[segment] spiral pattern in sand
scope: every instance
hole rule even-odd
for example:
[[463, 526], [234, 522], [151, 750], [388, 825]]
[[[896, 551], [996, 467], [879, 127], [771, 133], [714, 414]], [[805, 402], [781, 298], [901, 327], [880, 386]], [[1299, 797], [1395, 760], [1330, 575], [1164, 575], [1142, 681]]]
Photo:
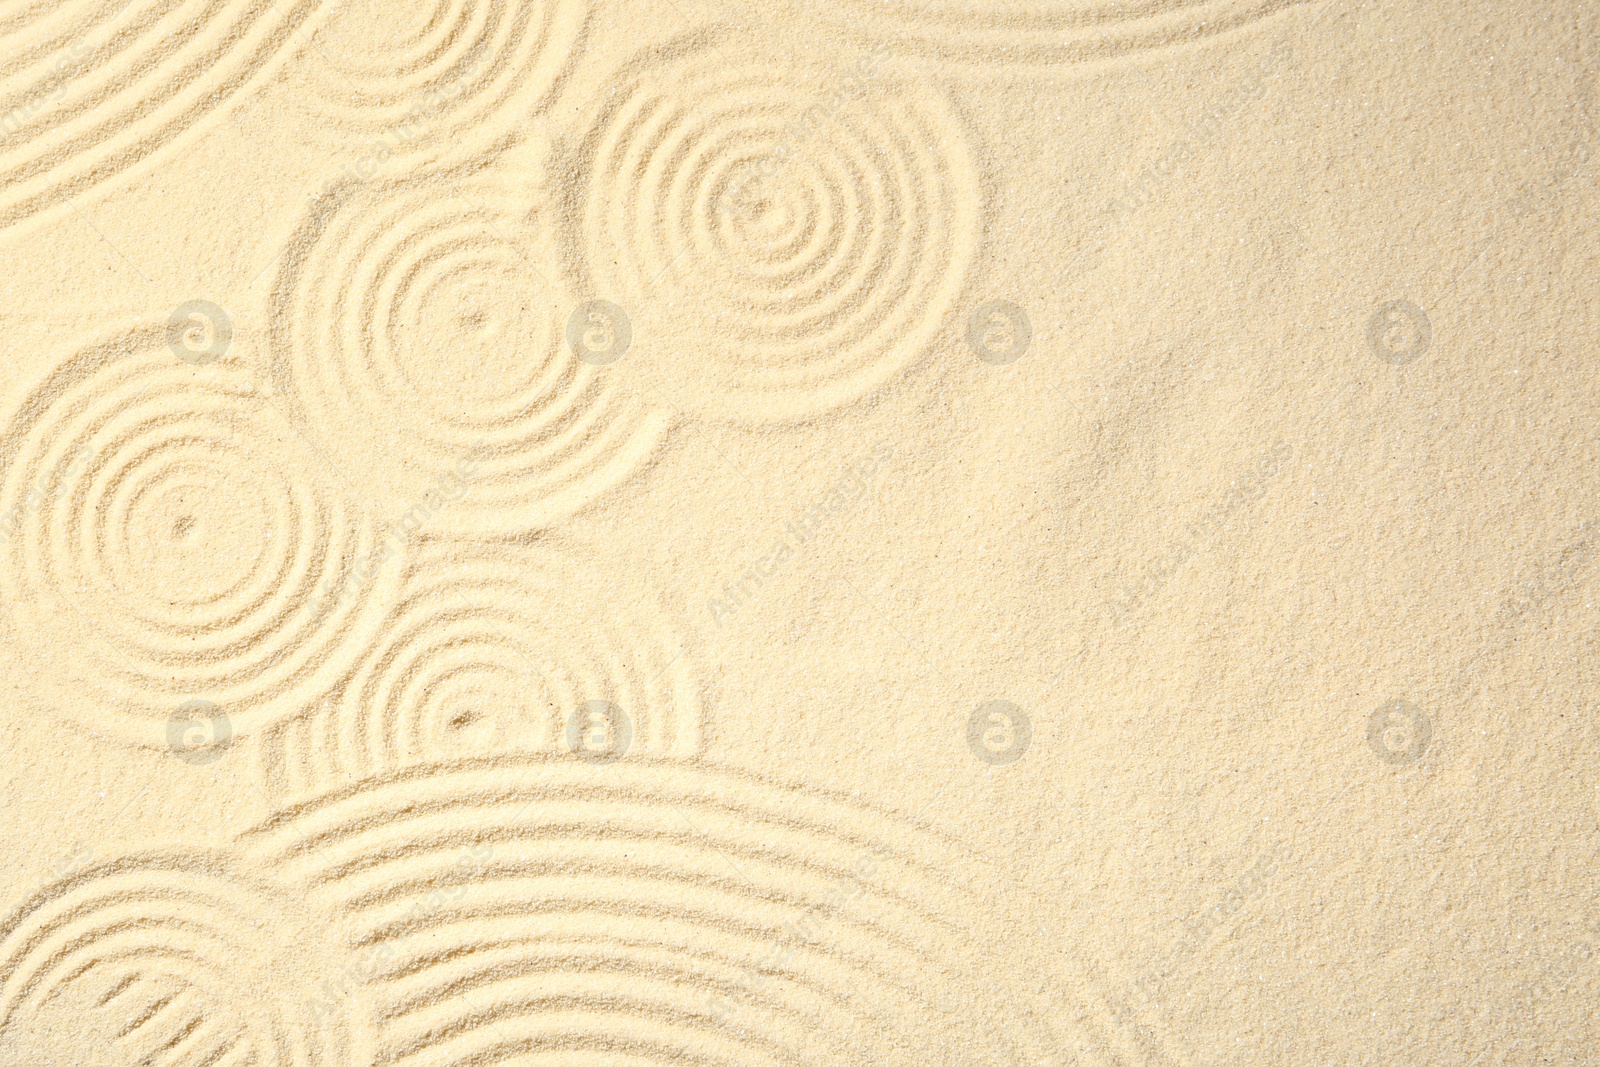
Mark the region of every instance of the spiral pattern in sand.
[[[34, 391], [0, 442], [0, 593], [43, 660], [60, 650], [86, 658], [94, 675], [67, 705], [86, 726], [141, 745], [167, 746], [166, 719], [189, 699], [220, 705], [238, 736], [273, 717], [300, 713], [353, 663], [368, 629], [392, 601], [399, 560], [389, 562], [375, 522], [347, 505], [332, 473], [264, 399], [236, 361], [195, 365], [179, 361], [157, 329], [140, 329], [82, 352]], [[75, 685], [79, 668], [65, 663], [41, 676]]]
[[288, 48], [291, 37], [322, 0], [27, 0], [9, 5], [0, 18], [0, 174], [0, 226], [9, 225], [67, 200], [70, 196], [124, 172], [218, 110], [261, 77]]
[[320, 115], [342, 130], [374, 136], [385, 150], [411, 158], [434, 160], [492, 150], [527, 123], [531, 115], [547, 105], [568, 68], [587, 15], [587, 0], [419, 0], [402, 4], [387, 0], [349, 0], [326, 8], [298, 72], [311, 83], [307, 96]]
[[1057, 64], [1087, 62], [1193, 42], [1243, 27], [1308, 0], [1144, 0], [1127, 4], [1105, 0], [991, 0], [979, 6], [958, 0], [852, 0], [840, 8], [849, 18], [849, 26], [893, 53], [922, 55], [945, 62], [983, 65], [986, 70], [1010, 64]]
[[960, 292], [980, 237], [980, 188], [960, 122], [938, 91], [883, 62], [825, 67], [747, 47], [730, 35], [710, 34], [651, 53], [631, 63], [605, 97], [573, 164], [586, 186], [569, 245], [592, 295], [620, 304], [633, 318], [634, 360], [650, 362], [651, 380], [678, 404], [715, 416], [756, 422], [799, 419], [858, 400], [923, 354]]
[[286, 902], [227, 873], [216, 859], [194, 853], [131, 858], [99, 866], [43, 889], [0, 925], [0, 1055], [7, 1064], [54, 1063], [191, 1067], [198, 1064], [273, 1067], [342, 1067], [370, 1063], [365, 1027], [343, 1007], [312, 1016], [313, 993], [304, 983], [336, 958], [337, 945], [319, 943], [315, 931], [290, 927]]
[[297, 799], [365, 778], [427, 763], [489, 754], [536, 753], [571, 756], [573, 719], [587, 729], [589, 703], [607, 700], [624, 718], [606, 727], [627, 732], [600, 755], [629, 760], [689, 757], [701, 750], [703, 692], [685, 630], [647, 589], [622, 586], [627, 578], [581, 567], [560, 553], [524, 547], [435, 543], [418, 546], [407, 568], [399, 603], [381, 624], [382, 637], [334, 698], [316, 712], [275, 729], [265, 748], [268, 780], [282, 800]]
[[398, 515], [421, 500], [467, 460], [472, 476], [465, 492], [429, 516], [427, 532], [479, 537], [518, 532], [558, 522], [643, 466], [665, 430], [667, 420], [609, 372], [579, 360], [565, 340], [566, 321], [575, 304], [553, 283], [528, 213], [500, 198], [441, 180], [365, 186], [353, 184], [319, 202], [286, 259], [274, 295], [274, 372], [289, 401], [330, 451], [360, 458], [389, 513]]
[[405, 774], [291, 809], [241, 837], [245, 853], [339, 918], [337, 929], [367, 968], [379, 1063], [447, 1067], [505, 1062], [758, 1065], [828, 1063], [1026, 1065], [1115, 1063], [1081, 999], [1088, 989], [1043, 950], [1026, 975], [989, 973], [981, 962], [988, 941], [1005, 939], [1012, 964], [1040, 949], [1026, 911], [1007, 911], [1008, 892], [953, 843], [907, 821], [746, 776], [679, 765], [620, 763], [603, 767], [529, 758], [481, 761]]

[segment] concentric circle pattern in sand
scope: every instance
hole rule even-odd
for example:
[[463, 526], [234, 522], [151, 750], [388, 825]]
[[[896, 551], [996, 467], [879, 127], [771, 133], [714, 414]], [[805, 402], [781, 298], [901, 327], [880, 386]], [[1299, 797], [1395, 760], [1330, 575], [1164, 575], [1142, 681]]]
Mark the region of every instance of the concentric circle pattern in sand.
[[628, 585], [628, 577], [579, 566], [562, 554], [530, 547], [427, 543], [414, 548], [397, 605], [380, 625], [382, 637], [333, 699], [317, 710], [274, 731], [267, 744], [268, 779], [283, 799], [297, 798], [402, 768], [472, 756], [539, 753], [573, 757], [572, 727], [590, 728], [589, 704], [602, 700], [621, 710], [616, 722], [597, 726], [624, 731], [602, 755], [630, 761], [694, 756], [701, 748], [703, 692], [685, 630], [647, 589]]
[[287, 50], [293, 34], [323, 0], [24, 0], [6, 5], [0, 21], [0, 226], [8, 225], [49, 208], [130, 168], [219, 110], [262, 75]]
[[[1017, 971], [1017, 960], [1032, 957], [1034, 916], [1008, 908], [1004, 883], [952, 843], [906, 821], [745, 776], [666, 764], [591, 765], [529, 758], [467, 763], [401, 775], [290, 809], [242, 837], [244, 853], [338, 918], [337, 928], [364, 965], [381, 1065], [588, 1064], [781, 1064], [1095, 1064], [1112, 1062], [1086, 1004], [1087, 989], [1056, 959]], [[1009, 973], [985, 970], [981, 960], [996, 941], [1006, 941]]]
[[552, 257], [527, 211], [493, 195], [442, 180], [370, 186], [352, 183], [319, 202], [286, 259], [273, 297], [275, 375], [314, 437], [336, 453], [359, 458], [386, 512], [398, 518], [438, 490], [449, 502], [428, 509], [427, 533], [481, 537], [523, 531], [562, 520], [645, 464], [665, 429], [667, 420], [610, 370], [583, 362], [565, 342], [566, 321], [575, 304], [553, 280]]
[[1283, 10], [1303, 4], [1307, 0], [1146, 0], [1124, 3], [1101, 0], [989, 0], [981, 5], [954, 0], [852, 0], [840, 7], [855, 28], [895, 54], [915, 54], [953, 63], [980, 64], [990, 70], [1009, 64], [1046, 64], [1086, 62], [1196, 41], [1245, 26]]
[[58, 655], [77, 657], [40, 676], [74, 688], [64, 705], [85, 725], [143, 745], [166, 746], [168, 718], [189, 700], [207, 700], [223, 710], [237, 736], [269, 718], [297, 713], [336, 682], [393, 595], [398, 559], [391, 563], [375, 522], [348, 506], [334, 475], [269, 404], [236, 360], [191, 365], [173, 355], [160, 328], [144, 328], [90, 348], [67, 362], [32, 394], [0, 442], [0, 595], [45, 665]]
[[88, 1067], [223, 1065], [230, 1067], [342, 1067], [370, 1063], [364, 1023], [353, 1017], [354, 997], [320, 1010], [308, 977], [332, 963], [335, 944], [320, 944], [315, 930], [292, 922], [290, 905], [271, 891], [252, 886], [229, 874], [216, 859], [204, 855], [178, 854], [130, 858], [92, 868], [43, 889], [0, 924], [0, 1060], [8, 1064], [70, 1064]]
[[799, 419], [858, 400], [924, 353], [961, 290], [980, 237], [981, 191], [962, 125], [939, 91], [885, 60], [840, 60], [837, 67], [806, 64], [793, 53], [746, 48], [738, 36], [707, 35], [647, 55], [628, 65], [608, 92], [574, 163], [585, 184], [573, 242], [591, 296], [616, 302], [632, 317], [633, 347], [621, 367], [646, 362], [650, 382], [686, 408], [720, 417], [757, 421]]
[[298, 71], [309, 83], [306, 97], [322, 118], [351, 133], [369, 135], [388, 152], [421, 160], [459, 157], [498, 148], [549, 101], [569, 65], [586, 18], [587, 0], [352, 0], [325, 8]]

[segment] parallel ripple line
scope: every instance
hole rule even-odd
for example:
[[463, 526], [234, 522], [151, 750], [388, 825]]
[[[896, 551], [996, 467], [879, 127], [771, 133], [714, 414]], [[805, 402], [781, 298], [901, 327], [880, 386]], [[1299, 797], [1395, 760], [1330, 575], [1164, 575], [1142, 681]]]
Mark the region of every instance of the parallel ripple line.
[[914, 54], [953, 64], [973, 64], [990, 71], [1014, 65], [1053, 65], [1091, 62], [1196, 42], [1250, 25], [1310, 0], [1136, 0], [1126, 3], [1109, 0], [994, 0], [978, 6], [955, 0], [850, 0], [841, 10], [849, 16], [852, 29], [881, 43], [896, 54]]
[[982, 192], [962, 124], [940, 92], [889, 62], [867, 76], [745, 44], [738, 35], [712, 31], [645, 54], [628, 64], [601, 99], [587, 135], [565, 161], [581, 184], [581, 203], [571, 216], [566, 246], [589, 293], [618, 304], [633, 317], [634, 349], [677, 403], [712, 417], [761, 422], [799, 420], [855, 402], [893, 378], [927, 349], [957, 301], [980, 240]]
[[0, 922], [0, 1050], [7, 1063], [138, 1063], [158, 1067], [204, 1064], [352, 1067], [370, 1062], [366, 1024], [336, 1011], [309, 1026], [305, 976], [329, 965], [334, 946], [321, 943], [314, 931], [288, 925], [289, 904], [274, 892], [235, 877], [219, 857], [188, 852], [135, 856], [96, 866], [43, 889]]
[[412, 0], [404, 5], [387, 0], [348, 0], [328, 8], [315, 29], [314, 48], [308, 51], [300, 71], [311, 83], [306, 98], [319, 116], [343, 130], [380, 137], [384, 149], [421, 163], [486, 154], [512, 141], [535, 113], [545, 108], [568, 73], [588, 15], [588, 0]]
[[[203, 698], [223, 708], [237, 737], [272, 719], [300, 713], [355, 661], [364, 638], [394, 597], [399, 559], [385, 560], [375, 520], [347, 504], [331, 473], [264, 398], [241, 364], [228, 360], [196, 366], [175, 359], [159, 328], [141, 327], [97, 345], [68, 361], [34, 391], [0, 439], [0, 596], [47, 663], [64, 648], [78, 658], [40, 673], [55, 682], [88, 686], [65, 703], [87, 727], [141, 745], [166, 746], [165, 720], [186, 701]], [[82, 658], [94, 673], [80, 679]]]
[[626, 577], [579, 565], [566, 553], [517, 545], [474, 545], [451, 541], [421, 543], [408, 560], [398, 601], [379, 626], [382, 635], [332, 697], [310, 714], [274, 729], [265, 745], [267, 779], [280, 801], [410, 767], [473, 755], [536, 753], [570, 756], [568, 722], [592, 701], [608, 701], [627, 717], [631, 737], [619, 760], [684, 759], [701, 751], [703, 692], [687, 630], [647, 588], [630, 586]]
[[[604, 1054], [635, 1064], [945, 1063], [958, 1048], [964, 1065], [1116, 1064], [1094, 993], [1068, 960], [1034, 955], [1037, 940], [996, 872], [984, 872], [958, 844], [916, 824], [833, 798], [734, 772], [663, 763], [578, 764], [554, 758], [505, 757], [414, 769], [285, 809], [239, 839], [245, 854], [326, 910], [353, 951], [367, 954], [379, 1063], [389, 1065], [583, 1062]], [[1015, 972], [1017, 959], [1028, 959], [1024, 981]]]
[[0, 226], [7, 226], [63, 203], [81, 191], [114, 178], [166, 146], [263, 79], [291, 51], [292, 37], [323, 0], [35, 0], [15, 5], [0, 20], [0, 168]]
[[665, 432], [668, 419], [610, 371], [581, 361], [566, 343], [566, 321], [577, 303], [553, 277], [528, 210], [491, 193], [467, 191], [442, 179], [346, 186], [318, 202], [286, 255], [273, 295], [273, 373], [288, 402], [328, 450], [358, 458], [400, 514], [470, 458], [470, 487], [427, 519], [428, 533], [475, 537], [517, 534], [561, 521], [644, 467]]

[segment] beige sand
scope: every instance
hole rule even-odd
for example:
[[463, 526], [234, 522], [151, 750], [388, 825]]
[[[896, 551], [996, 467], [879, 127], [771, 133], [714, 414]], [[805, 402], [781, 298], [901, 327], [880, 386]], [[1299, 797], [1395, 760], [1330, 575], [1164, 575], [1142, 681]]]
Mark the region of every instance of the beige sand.
[[1304, 0], [836, 0], [829, 5], [657, 0], [16, 0], [0, 9], [0, 240], [6, 243], [6, 373], [0, 380], [0, 779], [0, 1065], [464, 1067], [492, 1064], [1301, 1065], [1596, 1064], [1600, 735], [1596, 734], [1596, 366], [1600, 13], [1574, 0], [1530, 7]]

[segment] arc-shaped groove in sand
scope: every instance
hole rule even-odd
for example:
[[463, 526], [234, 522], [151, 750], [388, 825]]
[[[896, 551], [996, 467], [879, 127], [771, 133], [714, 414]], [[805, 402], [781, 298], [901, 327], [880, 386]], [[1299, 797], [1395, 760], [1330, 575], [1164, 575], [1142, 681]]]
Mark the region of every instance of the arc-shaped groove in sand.
[[1124, 4], [1107, 0], [1004, 0], [976, 6], [956, 0], [935, 0], [931, 4], [909, 0], [851, 0], [840, 9], [849, 15], [853, 29], [883, 43], [892, 52], [919, 55], [951, 63], [981, 65], [987, 68], [1091, 62], [1197, 42], [1251, 25], [1312, 0], [1144, 0]]
[[[951, 1049], [973, 1064], [1114, 1063], [1090, 989], [1058, 958], [1029, 969], [1027, 987], [987, 967], [983, 948], [1019, 916], [1005, 910], [1010, 893], [954, 842], [924, 827], [834, 798], [694, 765], [621, 762], [600, 767], [552, 757], [505, 757], [414, 769], [284, 810], [239, 839], [244, 854], [337, 917], [342, 937], [367, 960], [380, 1064], [554, 1062], [560, 1053], [607, 1051], [635, 1063], [798, 1064], [818, 1062], [943, 1063]], [[1046, 973], [1074, 988], [1033, 1001]], [[1029, 937], [1016, 937], [1005, 948], [1029, 955]]]
[[293, 35], [323, 0], [37, 0], [0, 19], [0, 133], [0, 226], [7, 226], [62, 203], [83, 190], [110, 180], [169, 144], [262, 79], [291, 47]]
[[865, 56], [829, 67], [746, 43], [743, 35], [716, 31], [681, 39], [630, 61], [600, 95], [583, 140], [560, 154], [555, 165], [572, 175], [583, 200], [570, 214], [564, 245], [589, 294], [618, 303], [633, 317], [634, 362], [646, 364], [650, 382], [682, 406], [715, 417], [756, 421], [796, 420], [849, 404], [892, 379], [926, 350], [959, 296], [980, 239], [982, 192], [962, 124], [942, 94], [890, 61]]
[[393, 599], [398, 567], [381, 559], [377, 522], [347, 504], [331, 473], [264, 398], [241, 364], [226, 360], [196, 367], [177, 360], [157, 328], [139, 328], [89, 348], [49, 376], [30, 396], [0, 441], [0, 594], [44, 658], [57, 646], [86, 651], [96, 675], [68, 706], [82, 710], [84, 725], [138, 744], [166, 745], [165, 720], [190, 699], [217, 703], [239, 736], [266, 719], [301, 712], [355, 661], [366, 633]]
[[265, 739], [266, 779], [280, 802], [404, 768], [471, 755], [525, 753], [572, 754], [569, 725], [593, 701], [607, 701], [626, 715], [628, 740], [614, 758], [628, 761], [694, 757], [701, 749], [704, 697], [697, 656], [685, 628], [649, 589], [581, 564], [563, 552], [520, 545], [468, 545], [457, 542], [428, 542], [415, 548], [406, 564], [399, 600], [378, 626], [382, 634], [332, 698], [313, 713], [278, 727]]
[[353, 133], [377, 136], [388, 150], [419, 163], [487, 154], [511, 141], [536, 113], [548, 106], [569, 74], [574, 55], [580, 48], [590, 6], [588, 0], [417, 0], [403, 5], [378, 0], [330, 6], [312, 29], [315, 47], [305, 51], [298, 73], [309, 83], [303, 96], [319, 117]]
[[587, 365], [567, 345], [566, 323], [577, 302], [567, 296], [528, 210], [487, 192], [462, 193], [460, 185], [441, 179], [371, 185], [348, 183], [316, 204], [285, 256], [273, 295], [273, 374], [297, 416], [333, 452], [360, 456], [397, 486], [393, 510], [401, 511], [428, 492], [429, 483], [405, 480], [404, 470], [449, 472], [468, 460], [472, 475], [467, 492], [428, 520], [428, 532], [473, 537], [505, 535], [559, 522], [644, 467], [665, 432], [668, 420], [610, 368]]
[[328, 964], [315, 932], [289, 927], [285, 902], [269, 890], [233, 876], [219, 858], [199, 853], [175, 853], [131, 857], [93, 867], [42, 889], [0, 923], [0, 1047], [9, 1062], [47, 1062], [27, 1054], [61, 1062], [99, 1062], [108, 1043], [116, 1050], [110, 1061], [160, 1067], [196, 1064], [269, 1064], [287, 1067], [344, 1067], [369, 1062], [365, 1024], [336, 1013], [307, 1026], [305, 976]]

